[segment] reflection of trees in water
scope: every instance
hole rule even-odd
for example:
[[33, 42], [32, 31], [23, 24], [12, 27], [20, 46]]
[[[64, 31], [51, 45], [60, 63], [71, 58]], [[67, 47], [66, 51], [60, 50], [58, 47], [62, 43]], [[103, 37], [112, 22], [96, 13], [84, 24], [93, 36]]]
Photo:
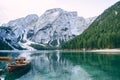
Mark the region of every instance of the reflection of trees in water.
[[[108, 76], [114, 77], [113, 80], [119, 78], [118, 80], [120, 79], [120, 69], [119, 71], [120, 63], [119, 65], [120, 59], [120, 55], [118, 54], [105, 54], [89, 53], [71, 52], [61, 52], [57, 51], [53, 52], [47, 51], [46, 52], [42, 51], [37, 53], [31, 54], [31, 56], [30, 57], [32, 61], [32, 69], [29, 71], [30, 72], [19, 78], [19, 80], [28, 79], [36, 80], [41, 77], [44, 78], [44, 77], [46, 78], [42, 80], [50, 80], [49, 77], [52, 80], [52, 76], [55, 80], [72, 80], [71, 78], [75, 79], [75, 75], [77, 77], [76, 80], [80, 80], [77, 78], [80, 78], [83, 73], [86, 74], [83, 70], [85, 70], [90, 74], [89, 72], [94, 72], [94, 70], [99, 71], [97, 70], [107, 73]], [[103, 74], [99, 74], [98, 73], [96, 80], [101, 80], [97, 78], [104, 78], [103, 77], [100, 76], [102, 75], [107, 76]], [[77, 71], [78, 71], [77, 74], [73, 75]], [[88, 69], [89, 66], [90, 68], [88, 72]], [[106, 80], [106, 79], [100, 79], [102, 80]], [[15, 53], [14, 58], [16, 54]], [[87, 69], [86, 66], [88, 66]], [[108, 78], [107, 80], [110, 80]], [[111, 80], [112, 80], [112, 78], [110, 79]], [[82, 79], [85, 80], [87, 79]], [[1, 61], [0, 63], [1, 65]], [[82, 73], [81, 71], [82, 69]], [[94, 77], [96, 77], [95, 75]], [[96, 76], [96, 73], [95, 74]], [[58, 78], [60, 79], [57, 79]]]
[[120, 79], [120, 68], [119, 70], [120, 66], [120, 63], [119, 65], [120, 59], [120, 54], [110, 54], [106, 53], [108, 54], [104, 53], [106, 54], [96, 53], [84, 53], [74, 52], [72, 53], [62, 53], [62, 57], [63, 57], [69, 60], [75, 64], [78, 64], [82, 66], [82, 65], [86, 65], [91, 67], [99, 69], [106, 72], [107, 74], [112, 76], [119, 77]]

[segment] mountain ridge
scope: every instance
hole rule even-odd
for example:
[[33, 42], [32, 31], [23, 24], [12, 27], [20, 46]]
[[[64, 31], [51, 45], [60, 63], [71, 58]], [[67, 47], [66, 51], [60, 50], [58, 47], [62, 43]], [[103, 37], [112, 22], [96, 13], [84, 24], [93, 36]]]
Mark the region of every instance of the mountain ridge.
[[97, 49], [112, 48], [120, 48], [119, 43], [120, 45], [120, 35], [119, 37], [120, 31], [120, 1], [118, 2], [107, 9], [99, 16], [96, 19], [81, 35], [79, 35], [73, 39], [69, 41], [62, 45], [62, 48], [65, 49], [85, 49], [83, 48], [88, 49]]
[[48, 10], [42, 15], [40, 17], [35, 14], [32, 14], [25, 17], [19, 18], [8, 22], [8, 23], [1, 25], [4, 26], [9, 26], [12, 30], [17, 38], [19, 38], [19, 44], [21, 45], [27, 44], [29, 47], [30, 43], [33, 43], [43, 45], [54, 46], [59, 47], [63, 42], [68, 41], [68, 40], [73, 38], [79, 34], [80, 34], [94, 21], [95, 17], [94, 17], [90, 19], [84, 19], [83, 17], [79, 17], [75, 11], [73, 12], [69, 12], [64, 10], [60, 8], [53, 8], [55, 9], [50, 9]]

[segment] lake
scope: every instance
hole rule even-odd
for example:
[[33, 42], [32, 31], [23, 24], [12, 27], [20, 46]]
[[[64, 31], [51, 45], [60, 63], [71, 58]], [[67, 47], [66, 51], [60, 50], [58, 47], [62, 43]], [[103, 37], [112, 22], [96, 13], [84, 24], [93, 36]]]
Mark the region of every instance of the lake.
[[[0, 76], [1, 80], [120, 80], [120, 53], [115, 53], [111, 52], [107, 53], [103, 52], [90, 52], [72, 51], [68, 51], [50, 50], [45, 50], [43, 51], [2, 51], [0, 52], [0, 56], [12, 56], [13, 58], [11, 62], [0, 61], [0, 69], [1, 67], [4, 71]], [[15, 59], [16, 58], [22, 56], [28, 58], [26, 59], [31, 61], [31, 69], [26, 71], [24, 69], [22, 73], [18, 72], [17, 74], [8, 74], [6, 71], [6, 64], [13, 62]]]

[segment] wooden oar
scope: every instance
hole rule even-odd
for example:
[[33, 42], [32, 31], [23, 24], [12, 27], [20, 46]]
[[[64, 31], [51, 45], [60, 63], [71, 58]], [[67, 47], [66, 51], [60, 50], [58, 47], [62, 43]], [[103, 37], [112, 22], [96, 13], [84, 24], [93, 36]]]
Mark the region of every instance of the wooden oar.
[[11, 61], [12, 59], [12, 57], [8, 56], [6, 57], [0, 56], [0, 61]]

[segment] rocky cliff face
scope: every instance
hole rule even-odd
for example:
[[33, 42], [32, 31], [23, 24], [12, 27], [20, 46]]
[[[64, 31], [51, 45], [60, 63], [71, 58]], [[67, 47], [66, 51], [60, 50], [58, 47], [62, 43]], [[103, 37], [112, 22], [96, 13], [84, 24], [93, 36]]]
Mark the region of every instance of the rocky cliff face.
[[[3, 24], [2, 26], [8, 26], [12, 29], [15, 34], [17, 38], [20, 37], [22, 39], [24, 35], [26, 35], [26, 33], [27, 33], [29, 29], [33, 29], [35, 25], [36, 21], [37, 23], [38, 17], [38, 16], [34, 14], [30, 14], [32, 15], [29, 15], [25, 17], [14, 20], [8, 22], [7, 24]], [[25, 36], [25, 37], [26, 37], [26, 36]]]
[[85, 19], [82, 17], [78, 17], [77, 12], [68, 12], [63, 10], [59, 8], [54, 8], [56, 9], [51, 9], [46, 11], [38, 20], [35, 27], [34, 31], [34, 35], [31, 38], [31, 40], [38, 43], [47, 44], [55, 46], [59, 46], [60, 44], [73, 38], [77, 35], [81, 34], [93, 21], [94, 19], [95, 18]]
[[18, 44], [19, 38], [16, 37], [11, 28], [7, 27], [2, 27], [1, 25], [0, 30], [0, 50], [3, 49], [19, 49], [17, 48], [22, 49]]
[[36, 15], [35, 14], [29, 15], [25, 17], [21, 18], [11, 21], [6, 24], [2, 25], [5, 26], [10, 26], [10, 27], [15, 34], [18, 39], [19, 37], [21, 42], [23, 41], [25, 42], [30, 41], [41, 44], [45, 44], [53, 46], [59, 46], [60, 44], [73, 38], [77, 35], [81, 34], [93, 21], [96, 18], [84, 19], [83, 17], [79, 17], [77, 14], [77, 12], [71, 12], [63, 11], [65, 10], [58, 8], [54, 8], [56, 9], [51, 9], [46, 11], [43, 15], [39, 17]]

